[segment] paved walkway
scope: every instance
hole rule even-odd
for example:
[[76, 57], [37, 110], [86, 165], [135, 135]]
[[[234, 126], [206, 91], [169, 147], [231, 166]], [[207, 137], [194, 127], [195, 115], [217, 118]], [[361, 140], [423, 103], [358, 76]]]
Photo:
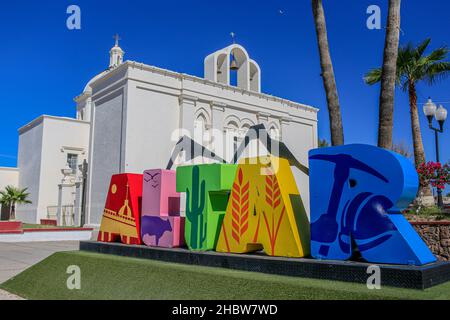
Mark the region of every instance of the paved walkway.
[[8, 292], [4, 290], [0, 289], [0, 300], [27, 300], [23, 298]]
[[[60, 241], [58, 242], [6, 243], [0, 243], [0, 283], [2, 283], [14, 276], [51, 255], [56, 252], [78, 250], [79, 246], [79, 241]], [[14, 298], [14, 296], [4, 291], [0, 291], [0, 300], [2, 300]]]

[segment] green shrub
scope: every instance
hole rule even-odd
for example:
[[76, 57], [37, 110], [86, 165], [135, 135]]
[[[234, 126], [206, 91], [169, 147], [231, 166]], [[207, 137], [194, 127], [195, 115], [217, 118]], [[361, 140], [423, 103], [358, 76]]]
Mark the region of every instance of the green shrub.
[[429, 218], [435, 218], [436, 220], [440, 220], [449, 218], [449, 216], [447, 215], [436, 206], [434, 205], [435, 206], [425, 207], [421, 207], [418, 211], [416, 206], [407, 211], [407, 214], [413, 214], [420, 217]]

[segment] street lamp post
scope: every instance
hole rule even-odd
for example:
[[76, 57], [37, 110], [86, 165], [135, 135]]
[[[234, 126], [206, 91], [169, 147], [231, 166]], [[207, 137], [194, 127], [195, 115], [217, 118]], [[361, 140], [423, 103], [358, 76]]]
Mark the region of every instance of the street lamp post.
[[[441, 104], [437, 109], [436, 105], [432, 101], [430, 97], [427, 102], [423, 107], [423, 111], [428, 120], [429, 128], [435, 132], [435, 138], [436, 158], [436, 162], [440, 162], [439, 155], [439, 146], [438, 133], [442, 133], [443, 129], [444, 123], [447, 117], [447, 111]], [[442, 190], [437, 187], [438, 199], [438, 207], [443, 208]], [[433, 127], [432, 123], [433, 117], [436, 119], [440, 127], [438, 128]]]

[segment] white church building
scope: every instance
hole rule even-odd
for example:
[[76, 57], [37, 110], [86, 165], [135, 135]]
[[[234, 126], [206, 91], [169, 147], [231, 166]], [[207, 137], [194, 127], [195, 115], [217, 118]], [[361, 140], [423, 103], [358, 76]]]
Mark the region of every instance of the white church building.
[[[186, 135], [209, 148], [222, 158], [229, 161], [233, 159], [234, 152], [250, 127], [257, 124], [264, 124], [272, 138], [283, 142], [303, 165], [308, 165], [308, 150], [317, 147], [317, 109], [310, 106], [261, 93], [261, 69], [242, 46], [234, 44], [211, 54], [204, 59], [204, 78], [176, 72], [133, 61], [124, 61], [124, 51], [120, 48], [116, 37], [116, 45], [111, 49], [109, 68], [89, 81], [80, 95], [76, 97], [76, 118], [57, 117], [44, 115], [19, 128], [18, 168], [0, 168], [0, 184], [16, 184], [21, 188], [27, 187], [33, 204], [18, 206], [16, 215], [18, 220], [31, 223], [39, 223], [41, 219], [57, 219], [60, 225], [76, 225], [99, 226], [111, 175], [120, 172], [141, 173], [146, 169], [165, 168], [180, 137]], [[308, 176], [294, 168], [294, 173], [307, 213], [309, 208]], [[211, 143], [211, 136], [219, 132], [223, 140], [215, 138]], [[231, 72], [236, 72], [236, 83], [232, 84]], [[177, 159], [179, 164], [184, 162], [182, 155]], [[195, 159], [207, 162], [212, 160]]]

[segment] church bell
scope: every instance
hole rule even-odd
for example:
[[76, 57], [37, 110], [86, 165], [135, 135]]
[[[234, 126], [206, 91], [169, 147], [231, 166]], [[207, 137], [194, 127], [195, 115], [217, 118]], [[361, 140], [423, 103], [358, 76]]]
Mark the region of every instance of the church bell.
[[232, 51], [231, 56], [231, 64], [230, 69], [234, 71], [238, 70], [240, 68], [238, 68], [236, 60], [234, 55]]

